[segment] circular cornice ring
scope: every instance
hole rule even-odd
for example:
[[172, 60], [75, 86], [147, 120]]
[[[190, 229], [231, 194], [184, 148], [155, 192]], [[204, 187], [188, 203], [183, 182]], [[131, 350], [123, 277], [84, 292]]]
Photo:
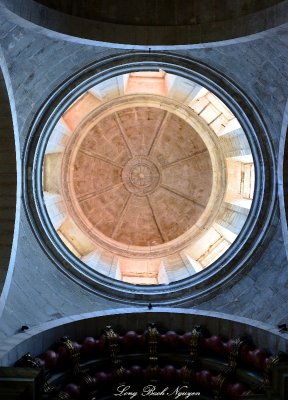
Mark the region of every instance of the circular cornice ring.
[[[105, 249], [119, 255], [142, 258], [143, 256], [148, 258], [166, 256], [181, 250], [189, 244], [195, 236], [203, 235], [213, 222], [219, 212], [225, 194], [226, 184], [226, 169], [224, 156], [215, 134], [192, 109], [174, 100], [155, 95], [143, 95], [128, 95], [111, 100], [100, 106], [93, 112], [78, 126], [65, 151], [62, 162], [63, 167], [62, 176], [63, 197], [71, 215], [83, 232], [89, 231], [92, 236], [93, 228], [93, 224], [86, 218], [84, 223], [78, 216], [82, 214], [74, 192], [72, 186], [73, 180], [71, 170], [72, 160], [75, 156], [73, 150], [80, 147], [79, 143], [83, 138], [83, 134], [90, 126], [94, 126], [98, 121], [112, 114], [117, 111], [124, 110], [127, 106], [132, 107], [139, 107], [143, 106], [158, 107], [179, 117], [194, 129], [201, 138], [205, 144], [211, 159], [213, 175], [213, 180], [212, 189], [208, 203], [205, 208], [197, 223], [180, 236], [175, 239], [161, 245], [149, 246], [149, 252], [145, 246], [142, 250], [140, 246], [128, 246], [124, 243], [120, 243], [108, 238], [99, 232], [92, 237]], [[159, 172], [159, 168], [149, 160], [142, 158], [142, 163], [146, 164], [156, 176], [156, 180], [147, 191], [153, 191], [156, 187], [160, 178]], [[139, 192], [131, 182], [131, 178], [126, 181], [129, 191]], [[129, 170], [132, 164], [139, 161], [132, 159], [124, 170], [124, 175]], [[146, 194], [146, 190], [142, 190], [143, 194]]]
[[[103, 297], [127, 303], [133, 299], [134, 304], [146, 304], [151, 301], [155, 304], [172, 305], [188, 303], [193, 304], [215, 296], [216, 291], [223, 289], [223, 285], [238, 277], [241, 271], [252, 266], [259, 246], [265, 238], [273, 212], [276, 195], [275, 174], [270, 173], [275, 170], [275, 160], [270, 140], [265, 127], [256, 109], [251, 102], [239, 88], [225, 77], [201, 63], [169, 54], [155, 53], [139, 53], [135, 52], [109, 58], [88, 66], [63, 83], [45, 103], [35, 119], [25, 148], [23, 189], [26, 211], [33, 230], [47, 254], [61, 271], [81, 285]], [[85, 265], [68, 250], [56, 233], [47, 215], [42, 195], [42, 165], [46, 144], [55, 125], [65, 110], [83, 93], [94, 85], [114, 76], [129, 72], [144, 70], [159, 70], [159, 68], [198, 83], [209, 89], [227, 105], [238, 119], [248, 139], [253, 155], [256, 177], [254, 200], [248, 218], [240, 234], [224, 255], [203, 271], [191, 277], [167, 285], [145, 286], [137, 286], [114, 280], [92, 270]]]
[[126, 188], [130, 193], [141, 197], [154, 192], [157, 187], [158, 187], [160, 179], [160, 174], [159, 169], [153, 161], [148, 158], [141, 156], [135, 156], [127, 162], [123, 169], [122, 175], [122, 179]]

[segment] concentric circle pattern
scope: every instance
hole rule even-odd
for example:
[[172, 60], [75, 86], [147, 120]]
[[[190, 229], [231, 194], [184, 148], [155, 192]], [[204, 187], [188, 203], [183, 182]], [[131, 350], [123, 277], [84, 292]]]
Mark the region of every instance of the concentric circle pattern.
[[67, 172], [69, 176], [63, 175], [64, 181], [70, 181], [68, 197], [71, 201], [74, 218], [81, 221], [90, 237], [95, 237], [99, 231], [107, 237], [119, 242], [134, 246], [152, 246], [167, 242], [179, 237], [196, 223], [206, 207], [211, 194], [212, 182], [212, 167], [208, 151], [203, 141], [191, 126], [177, 116], [165, 111], [150, 107], [129, 107], [90, 124], [87, 130], [81, 130], [73, 147]]
[[160, 71], [140, 71], [112, 78], [93, 87], [79, 97], [64, 113], [56, 125], [47, 144], [43, 168], [43, 187], [45, 204], [52, 223], [62, 241], [74, 255], [91, 269], [112, 278], [135, 284], [164, 284], [183, 279], [203, 270], [224, 254], [238, 236], [248, 216], [252, 202], [254, 187], [254, 167], [252, 153], [244, 131], [236, 118], [223, 102], [202, 86], [186, 79]]
[[160, 174], [159, 170], [153, 162], [148, 158], [136, 156], [129, 160], [123, 169], [122, 175], [122, 179], [125, 186], [128, 191], [132, 194], [136, 196], [143, 196], [148, 195], [154, 191], [158, 186], [160, 178]]

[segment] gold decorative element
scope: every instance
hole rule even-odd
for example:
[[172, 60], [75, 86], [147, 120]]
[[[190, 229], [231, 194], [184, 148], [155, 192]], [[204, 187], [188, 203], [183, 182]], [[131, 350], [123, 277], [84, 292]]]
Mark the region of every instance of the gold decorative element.
[[73, 342], [69, 339], [71, 338], [65, 336], [60, 339], [60, 343], [65, 347], [68, 352], [70, 359], [72, 363], [72, 369], [74, 374], [75, 374], [79, 373], [80, 369], [80, 352], [73, 346]]
[[91, 375], [87, 374], [83, 377], [83, 382], [88, 385], [91, 385], [93, 382], [93, 377]]
[[263, 383], [264, 386], [271, 386], [271, 372], [274, 367], [280, 362], [280, 358], [278, 354], [277, 356], [271, 357], [270, 357], [268, 362], [267, 369], [264, 374], [264, 378]]
[[152, 365], [156, 365], [158, 361], [158, 351], [157, 347], [158, 343], [158, 337], [159, 333], [157, 329], [154, 324], [155, 323], [152, 323], [148, 325], [147, 333], [148, 343], [148, 356], [149, 360]]
[[34, 356], [33, 358], [29, 352], [25, 354], [20, 358], [21, 359], [17, 361], [16, 366], [21, 366], [35, 368], [41, 368], [38, 361], [34, 358]]
[[[40, 369], [41, 367], [38, 361], [29, 353], [29, 352], [25, 354], [16, 362], [15, 366], [34, 368]], [[55, 387], [51, 385], [50, 386], [46, 380], [45, 381], [44, 372], [41, 377], [42, 391], [47, 394], [55, 391]]]
[[183, 383], [188, 385], [191, 379], [192, 373], [195, 369], [198, 358], [199, 352], [199, 340], [202, 335], [202, 328], [199, 326], [195, 326], [192, 331], [192, 337], [189, 343], [190, 351], [189, 355], [189, 359], [186, 362], [184, 369], [183, 379]]
[[60, 391], [57, 397], [57, 400], [67, 400], [71, 399], [70, 395], [68, 393], [64, 392], [61, 391], [61, 393]]
[[118, 341], [118, 337], [116, 333], [113, 330], [111, 326], [106, 326], [105, 330], [104, 331], [105, 336], [108, 343], [109, 351], [109, 356], [112, 363], [112, 364], [116, 365], [117, 363], [117, 355]]
[[150, 323], [148, 326], [147, 331], [148, 352], [148, 356], [149, 362], [150, 364], [148, 368], [149, 372], [150, 380], [152, 383], [156, 383], [158, 378], [159, 373], [158, 360], [158, 337], [159, 333], [154, 323]]
[[231, 369], [235, 370], [237, 366], [239, 355], [240, 350], [243, 344], [245, 344], [245, 340], [238, 338], [234, 339], [234, 340], [232, 348], [229, 354], [228, 360], [228, 364]]
[[51, 385], [50, 386], [46, 380], [43, 384], [43, 391], [45, 394], [49, 394], [54, 392], [55, 391], [55, 387]]
[[159, 369], [158, 365], [150, 365], [148, 368], [150, 380], [151, 383], [157, 383], [159, 374]]
[[126, 370], [125, 369], [122, 365], [122, 362], [120, 360], [116, 360], [115, 365], [114, 363], [115, 369], [116, 376], [117, 376], [119, 381], [120, 381], [124, 378]]
[[113, 330], [111, 326], [106, 326], [106, 328], [104, 332], [106, 339], [108, 343], [109, 353], [110, 360], [113, 366], [114, 372], [118, 378], [119, 382], [120, 381], [124, 378], [126, 372], [123, 366], [122, 367], [122, 362], [117, 358], [118, 342], [118, 336]]
[[199, 326], [195, 326], [193, 330], [192, 331], [192, 337], [189, 344], [190, 346], [190, 360], [196, 362], [196, 361], [198, 357], [199, 344], [199, 340], [202, 335], [201, 329]]
[[185, 367], [184, 365], [183, 376], [183, 382], [186, 386], [187, 385], [190, 383], [192, 375], [193, 370], [195, 365], [194, 361], [187, 360], [186, 363]]
[[214, 400], [221, 400], [222, 398], [222, 393], [221, 395], [222, 388], [224, 383], [227, 378], [227, 374], [226, 376], [225, 371], [218, 376], [218, 378], [216, 382], [216, 387], [214, 396]]

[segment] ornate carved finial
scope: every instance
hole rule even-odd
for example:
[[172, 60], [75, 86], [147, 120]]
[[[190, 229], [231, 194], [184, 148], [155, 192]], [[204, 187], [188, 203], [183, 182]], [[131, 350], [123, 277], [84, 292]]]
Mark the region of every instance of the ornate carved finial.
[[148, 352], [148, 357], [151, 364], [155, 366], [158, 361], [158, 351], [157, 347], [158, 343], [158, 337], [159, 333], [154, 323], [150, 323], [148, 326], [147, 331]]
[[79, 350], [74, 347], [73, 343], [69, 337], [67, 336], [63, 336], [65, 337], [60, 338], [60, 344], [65, 347], [69, 355], [70, 360], [72, 364], [72, 370], [74, 374], [78, 374], [80, 370], [80, 354]]
[[148, 349], [149, 369], [149, 373], [150, 381], [152, 382], [156, 382], [158, 378], [159, 371], [158, 364], [158, 339], [159, 333], [154, 323], [149, 323], [148, 327], [147, 328], [147, 337]]
[[190, 346], [190, 360], [196, 362], [197, 358], [198, 358], [199, 344], [199, 340], [202, 335], [202, 331], [200, 326], [195, 326], [193, 330], [192, 331], [192, 337], [189, 344]]
[[109, 356], [112, 363], [116, 365], [117, 361], [117, 355], [118, 341], [118, 337], [116, 333], [113, 330], [111, 326], [106, 326], [104, 333], [108, 344], [109, 352]]
[[279, 364], [281, 355], [280, 357], [279, 353], [277, 356], [271, 357], [269, 359], [267, 366], [267, 368], [264, 374], [263, 385], [266, 386], [270, 386], [271, 384], [271, 374], [272, 370], [275, 366]]
[[227, 377], [224, 371], [218, 376], [216, 383], [216, 387], [214, 393], [214, 400], [222, 400], [222, 393], [221, 395], [223, 385]]
[[71, 399], [70, 395], [66, 392], [61, 391], [61, 392], [58, 393], [57, 400], [69, 400]]
[[15, 363], [16, 368], [17, 367], [26, 367], [37, 368], [41, 368], [41, 366], [36, 358], [32, 357], [30, 353], [29, 352], [25, 354]]

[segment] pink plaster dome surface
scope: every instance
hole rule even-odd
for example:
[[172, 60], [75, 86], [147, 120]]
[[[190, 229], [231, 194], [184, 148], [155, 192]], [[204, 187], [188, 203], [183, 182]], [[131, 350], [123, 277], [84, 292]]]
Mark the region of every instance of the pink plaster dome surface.
[[148, 106], [128, 106], [126, 108], [113, 112], [99, 119], [88, 118], [83, 126], [79, 128], [67, 149], [63, 162], [62, 181], [62, 191], [70, 214], [81, 229], [90, 239], [94, 240], [104, 235], [106, 242], [110, 240], [129, 246], [149, 247], [164, 244], [179, 237], [196, 224], [206, 207], [211, 194], [213, 177], [210, 155], [203, 141], [194, 128], [177, 115], [164, 109]]

